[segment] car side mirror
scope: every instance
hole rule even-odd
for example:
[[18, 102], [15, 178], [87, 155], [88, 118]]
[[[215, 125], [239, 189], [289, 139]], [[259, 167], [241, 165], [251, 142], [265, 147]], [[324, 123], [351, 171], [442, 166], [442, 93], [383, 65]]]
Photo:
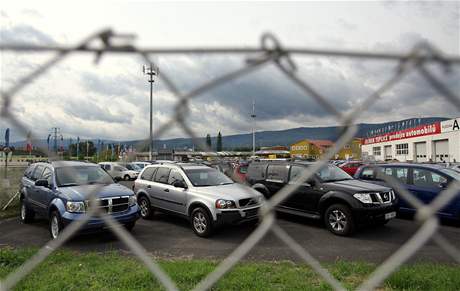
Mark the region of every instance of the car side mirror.
[[174, 187], [187, 189], [187, 187], [185, 183], [183, 182], [185, 181], [177, 180], [173, 183], [173, 185]]
[[117, 184], [119, 182], [123, 179], [120, 177], [115, 177], [114, 180]]
[[447, 182], [441, 182], [439, 185], [439, 187], [445, 189], [443, 188], [447, 188], [448, 184]]
[[35, 182], [35, 186], [47, 187], [48, 188], [49, 186], [48, 181], [44, 179], [40, 179]]

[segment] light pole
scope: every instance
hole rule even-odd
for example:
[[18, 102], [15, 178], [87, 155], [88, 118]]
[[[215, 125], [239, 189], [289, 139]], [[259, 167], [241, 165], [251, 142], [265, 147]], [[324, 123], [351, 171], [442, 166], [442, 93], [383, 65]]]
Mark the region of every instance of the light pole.
[[253, 153], [253, 156], [255, 156], [255, 120], [256, 116], [255, 111], [255, 99], [253, 99], [252, 110], [251, 118], [253, 119], [252, 130]]
[[153, 85], [154, 81], [153, 76], [157, 75], [158, 68], [156, 69], [154, 68], [152, 64], [151, 63], [148, 67], [144, 65], [143, 67], [143, 71], [144, 75], [148, 75], [149, 77], [148, 81], [150, 84], [150, 120], [149, 139], [149, 160], [153, 160]]

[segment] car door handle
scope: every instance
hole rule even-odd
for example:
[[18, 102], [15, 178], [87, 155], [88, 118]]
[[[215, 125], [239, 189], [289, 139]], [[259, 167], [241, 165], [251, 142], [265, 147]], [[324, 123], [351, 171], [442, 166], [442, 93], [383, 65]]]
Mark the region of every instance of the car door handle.
[[165, 192], [169, 192], [169, 189], [164, 189]]

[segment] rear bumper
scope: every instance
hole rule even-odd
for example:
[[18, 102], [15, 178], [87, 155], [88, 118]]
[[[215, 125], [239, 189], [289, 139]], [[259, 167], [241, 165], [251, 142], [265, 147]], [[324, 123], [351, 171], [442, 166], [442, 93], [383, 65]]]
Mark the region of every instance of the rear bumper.
[[[137, 204], [131, 207], [126, 211], [118, 213], [112, 213], [111, 217], [115, 219], [118, 223], [123, 224], [128, 224], [136, 222], [140, 217], [140, 210]], [[101, 218], [97, 217], [91, 217], [80, 229], [80, 231], [90, 231], [95, 230], [102, 229], [107, 227], [105, 223]], [[85, 214], [80, 214], [66, 212], [60, 216], [65, 227], [66, 226], [75, 221], [82, 220]]]
[[256, 207], [254, 208], [247, 209], [241, 210], [235, 210], [223, 211], [220, 213], [216, 214], [217, 218], [216, 222], [218, 226], [219, 225], [231, 224], [236, 225], [234, 224], [239, 224], [250, 221], [258, 220], [259, 218], [259, 211], [260, 207]]

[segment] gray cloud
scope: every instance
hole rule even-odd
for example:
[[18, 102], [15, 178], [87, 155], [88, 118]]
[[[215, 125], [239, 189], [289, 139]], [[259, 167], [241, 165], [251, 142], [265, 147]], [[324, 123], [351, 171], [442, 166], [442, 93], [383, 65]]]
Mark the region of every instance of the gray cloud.
[[130, 124], [133, 117], [133, 113], [127, 112], [123, 112], [116, 114], [112, 113], [108, 108], [104, 108], [92, 100], [90, 99], [86, 100], [82, 99], [83, 100], [69, 100], [64, 103], [63, 108], [66, 113], [77, 118], [85, 120], [98, 121], [113, 123], [123, 123]]
[[54, 38], [47, 34], [29, 25], [24, 24], [21, 24], [6, 28], [1, 28], [0, 31], [1, 41], [7, 43], [22, 43], [43, 44], [55, 44], [56, 42]]

